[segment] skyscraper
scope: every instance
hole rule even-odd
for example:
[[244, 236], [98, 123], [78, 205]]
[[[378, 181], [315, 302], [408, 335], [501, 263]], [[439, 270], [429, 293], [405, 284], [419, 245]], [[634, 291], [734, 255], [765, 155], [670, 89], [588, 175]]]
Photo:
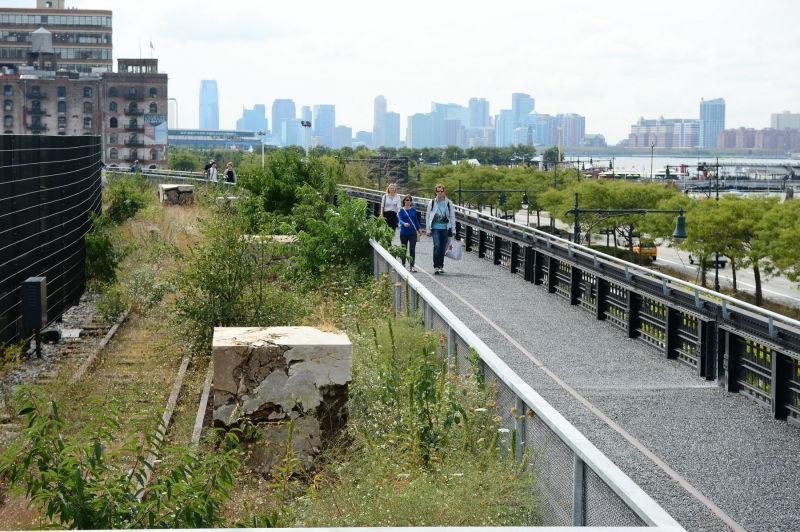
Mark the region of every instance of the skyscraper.
[[201, 83], [199, 101], [199, 128], [209, 130], [219, 130], [219, 114], [218, 91], [216, 80], [202, 80]]
[[461, 105], [450, 103], [445, 104], [432, 102], [431, 107], [431, 111], [435, 113], [439, 113], [443, 116], [443, 120], [458, 120], [464, 127], [468, 126], [470, 119], [470, 114], [469, 109]]
[[578, 146], [582, 144], [585, 134], [585, 117], [572, 113], [557, 115], [558, 125], [560, 132], [559, 146]]
[[310, 126], [313, 118], [312, 111], [310, 106], [303, 106], [301, 110], [301, 120], [310, 125], [306, 126], [301, 126], [302, 128], [301, 142], [300, 143], [303, 148], [307, 149], [311, 147], [312, 141], [312, 130]]
[[313, 106], [313, 122], [314, 135], [316, 138], [316, 144], [329, 147], [334, 146], [335, 116], [335, 106], [330, 104], [323, 104]]
[[489, 102], [484, 98], [470, 98], [468, 106], [469, 106], [469, 122], [468, 127], [473, 128], [481, 128], [490, 127]]
[[717, 98], [708, 101], [701, 99], [700, 108], [700, 126], [699, 139], [701, 148], [716, 148], [718, 134], [725, 129], [725, 100], [722, 98]]
[[378, 95], [374, 100], [373, 140], [373, 146], [376, 148], [386, 145], [386, 125], [387, 103], [386, 98], [382, 95]]
[[236, 129], [240, 131], [251, 131], [256, 132], [261, 131], [265, 132], [268, 128], [268, 122], [266, 116], [266, 109], [264, 104], [256, 104], [253, 109], [249, 109], [243, 108], [242, 117], [236, 121]]
[[341, 125], [334, 128], [334, 140], [333, 147], [339, 149], [337, 148], [351, 147], [352, 143], [352, 128], [347, 126]]
[[433, 146], [432, 137], [432, 114], [418, 113], [407, 117], [406, 146], [410, 148], [420, 148]]
[[535, 101], [528, 93], [512, 93], [512, 107], [514, 126], [520, 125], [522, 117], [523, 117], [531, 112], [535, 109]]
[[385, 119], [385, 139], [384, 146], [391, 148], [398, 148], [400, 145], [400, 117], [399, 113], [393, 112], [387, 112]]
[[512, 145], [513, 141], [513, 135], [515, 127], [513, 110], [501, 110], [496, 120], [496, 147], [506, 147]]
[[272, 119], [272, 134], [273, 140], [285, 146], [287, 138], [284, 135], [285, 128], [283, 127], [283, 123], [288, 120], [294, 120], [296, 116], [295, 102], [291, 99], [275, 99], [272, 105], [271, 117]]

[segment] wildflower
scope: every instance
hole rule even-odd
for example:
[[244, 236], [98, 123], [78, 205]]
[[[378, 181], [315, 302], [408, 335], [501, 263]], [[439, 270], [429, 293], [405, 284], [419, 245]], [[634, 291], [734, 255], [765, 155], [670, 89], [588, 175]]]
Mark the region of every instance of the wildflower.
[[475, 407], [474, 412], [487, 412], [487, 408], [476, 408]]
[[499, 428], [498, 431], [500, 433], [509, 433], [510, 431], [510, 429], [506, 428]]

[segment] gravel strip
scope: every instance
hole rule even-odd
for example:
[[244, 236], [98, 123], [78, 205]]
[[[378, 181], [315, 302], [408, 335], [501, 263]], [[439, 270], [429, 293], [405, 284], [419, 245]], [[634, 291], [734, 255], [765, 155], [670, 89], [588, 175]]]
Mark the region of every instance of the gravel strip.
[[[747, 530], [794, 530], [800, 522], [800, 502], [797, 475], [800, 470], [800, 429], [772, 419], [768, 411], [743, 395], [727, 393], [715, 383], [696, 376], [691, 368], [676, 360], [668, 360], [642, 341], [630, 339], [610, 324], [595, 320], [590, 313], [484, 259], [467, 252], [461, 262], [445, 259], [445, 274], [436, 278], [486, 315], [572, 387], [625, 429]], [[724, 523], [623, 438], [564, 391], [491, 326], [422, 271], [415, 275], [492, 349], [688, 530], [726, 530]], [[432, 273], [432, 240], [426, 238], [417, 246], [417, 265]]]

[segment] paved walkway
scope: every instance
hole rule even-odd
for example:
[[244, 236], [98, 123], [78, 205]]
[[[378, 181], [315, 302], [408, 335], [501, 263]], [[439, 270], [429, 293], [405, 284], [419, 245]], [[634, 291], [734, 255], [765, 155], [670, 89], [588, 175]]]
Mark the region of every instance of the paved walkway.
[[[798, 530], [800, 526], [800, 429], [770, 418], [770, 412], [740, 394], [728, 394], [714, 383], [700, 378], [685, 364], [659, 357], [656, 351], [643, 342], [627, 338], [611, 325], [594, 319], [591, 314], [497, 266], [468, 252], [460, 262], [446, 259], [444, 275], [432, 276], [432, 240], [425, 237], [417, 246], [419, 272], [415, 275], [524, 379], [590, 439], [601, 450], [680, 522], [688, 530]], [[565, 382], [564, 387], [533, 364], [533, 357]]]

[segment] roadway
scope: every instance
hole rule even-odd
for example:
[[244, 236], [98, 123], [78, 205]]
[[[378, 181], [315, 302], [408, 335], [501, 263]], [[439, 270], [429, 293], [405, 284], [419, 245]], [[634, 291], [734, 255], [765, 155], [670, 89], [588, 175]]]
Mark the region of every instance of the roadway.
[[628, 339], [621, 331], [561, 298], [468, 252], [461, 261], [445, 260], [445, 275], [432, 276], [431, 239], [426, 237], [417, 245], [418, 278], [495, 352], [688, 530], [793, 530], [800, 521], [800, 499], [797, 495], [797, 474], [800, 469], [800, 428], [772, 419], [769, 411], [743, 395], [726, 393], [722, 388], [697, 376], [692, 369], [678, 361], [661, 358], [653, 348], [639, 340]]

